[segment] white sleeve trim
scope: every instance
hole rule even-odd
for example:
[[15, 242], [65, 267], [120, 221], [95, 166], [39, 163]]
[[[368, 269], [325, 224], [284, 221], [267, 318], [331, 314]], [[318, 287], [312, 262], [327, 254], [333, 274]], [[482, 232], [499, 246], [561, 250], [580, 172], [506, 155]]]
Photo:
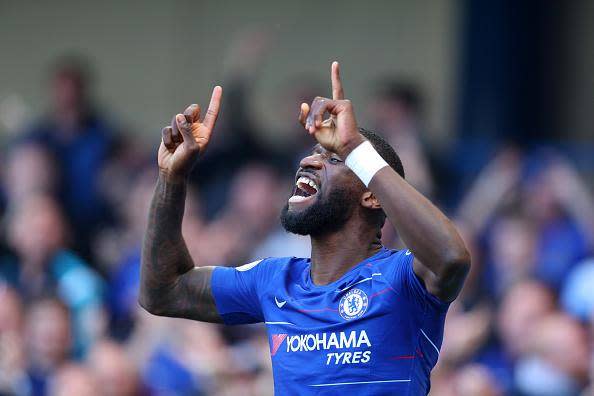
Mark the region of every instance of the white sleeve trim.
[[261, 262], [264, 260], [262, 259], [251, 262], [235, 268], [238, 271], [242, 272], [247, 271], [253, 268]]

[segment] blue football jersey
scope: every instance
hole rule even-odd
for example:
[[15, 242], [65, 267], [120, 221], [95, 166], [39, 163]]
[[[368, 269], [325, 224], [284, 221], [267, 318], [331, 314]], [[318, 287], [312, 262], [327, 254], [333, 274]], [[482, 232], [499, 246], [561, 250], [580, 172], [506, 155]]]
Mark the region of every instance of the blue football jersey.
[[261, 322], [266, 324], [272, 361], [275, 391], [276, 395], [343, 395], [356, 393], [360, 395], [426, 395], [429, 391], [431, 370], [437, 362], [442, 341], [445, 317], [449, 305], [429, 293], [413, 272], [413, 256], [409, 250], [396, 251], [383, 248], [380, 252], [358, 264], [336, 281], [326, 285], [314, 285], [310, 275], [310, 259], [298, 258], [268, 258], [236, 268], [217, 267], [212, 274], [212, 289], [218, 312], [228, 325]]

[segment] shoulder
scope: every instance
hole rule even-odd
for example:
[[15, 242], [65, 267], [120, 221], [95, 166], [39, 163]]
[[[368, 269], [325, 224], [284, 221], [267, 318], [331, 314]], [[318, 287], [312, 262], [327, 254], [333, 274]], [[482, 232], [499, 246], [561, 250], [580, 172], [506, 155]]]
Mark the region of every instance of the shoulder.
[[259, 294], [282, 283], [287, 279], [293, 279], [303, 272], [304, 267], [307, 263], [307, 259], [300, 259], [293, 257], [276, 257], [260, 259], [235, 267], [227, 267], [223, 266], [215, 267], [213, 273], [211, 280], [213, 288], [226, 289], [241, 287], [252, 290], [257, 290]]
[[240, 282], [250, 285], [256, 286], [260, 293], [264, 293], [265, 291], [276, 287], [280, 284], [284, 284], [287, 281], [295, 281], [300, 279], [302, 273], [309, 263], [308, 259], [292, 257], [269, 257], [261, 259], [233, 268], [227, 268], [219, 271], [215, 271], [231, 279], [235, 279]]
[[370, 264], [380, 267], [384, 267], [387, 269], [395, 269], [395, 266], [408, 265], [412, 265], [413, 260], [414, 256], [411, 251], [405, 248], [400, 250], [392, 249], [386, 249], [384, 254], [381, 255], [375, 260]]
[[261, 273], [278, 274], [276, 273], [288, 272], [307, 263], [307, 259], [292, 257], [269, 257], [267, 258], [259, 259], [237, 267], [234, 269], [240, 272], [246, 272], [251, 271]]
[[392, 282], [399, 283], [403, 275], [407, 274], [409, 269], [412, 274], [412, 269], [414, 256], [407, 248], [399, 250], [393, 249], [385, 249], [385, 252], [370, 263], [375, 271], [382, 273], [384, 277], [388, 279]]
[[406, 248], [401, 250], [391, 250], [384, 260], [380, 260], [378, 268], [394, 289], [410, 300], [433, 308], [432, 309], [440, 311], [447, 310], [449, 303], [441, 301], [427, 290], [421, 278], [415, 273], [413, 264], [414, 262], [414, 254]]

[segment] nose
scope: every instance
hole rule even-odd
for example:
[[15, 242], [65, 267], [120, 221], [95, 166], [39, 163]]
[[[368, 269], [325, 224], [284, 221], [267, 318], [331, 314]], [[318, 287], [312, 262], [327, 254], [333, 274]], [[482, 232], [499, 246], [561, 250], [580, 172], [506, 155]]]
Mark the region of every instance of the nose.
[[309, 168], [313, 168], [318, 170], [322, 169], [323, 165], [323, 162], [320, 154], [315, 153], [305, 157], [300, 161], [300, 168], [305, 169]]

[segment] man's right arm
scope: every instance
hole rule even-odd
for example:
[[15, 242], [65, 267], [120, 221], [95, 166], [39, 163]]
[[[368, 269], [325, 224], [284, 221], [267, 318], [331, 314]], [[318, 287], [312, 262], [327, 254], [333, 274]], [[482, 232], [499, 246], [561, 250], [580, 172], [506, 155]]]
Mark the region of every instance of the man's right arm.
[[177, 114], [170, 125], [162, 130], [162, 141], [158, 151], [159, 177], [150, 208], [149, 219], [142, 250], [141, 275], [139, 302], [147, 311], [156, 315], [186, 318], [203, 321], [220, 323], [222, 320], [216, 308], [211, 288], [211, 282], [213, 267], [196, 267], [189, 253], [182, 235], [182, 222], [184, 211], [188, 175], [199, 154], [203, 152], [207, 145], [218, 114], [222, 93], [221, 87], [214, 87], [209, 107], [203, 121], [200, 121], [200, 109], [198, 105], [190, 105], [183, 114]]
[[152, 314], [163, 316], [179, 317], [209, 322], [222, 323], [221, 319], [217, 312], [211, 288], [211, 278], [213, 267], [196, 267], [189, 253], [181, 232], [187, 184], [185, 178], [171, 177], [161, 170], [150, 208], [148, 225], [143, 244], [139, 304]]

